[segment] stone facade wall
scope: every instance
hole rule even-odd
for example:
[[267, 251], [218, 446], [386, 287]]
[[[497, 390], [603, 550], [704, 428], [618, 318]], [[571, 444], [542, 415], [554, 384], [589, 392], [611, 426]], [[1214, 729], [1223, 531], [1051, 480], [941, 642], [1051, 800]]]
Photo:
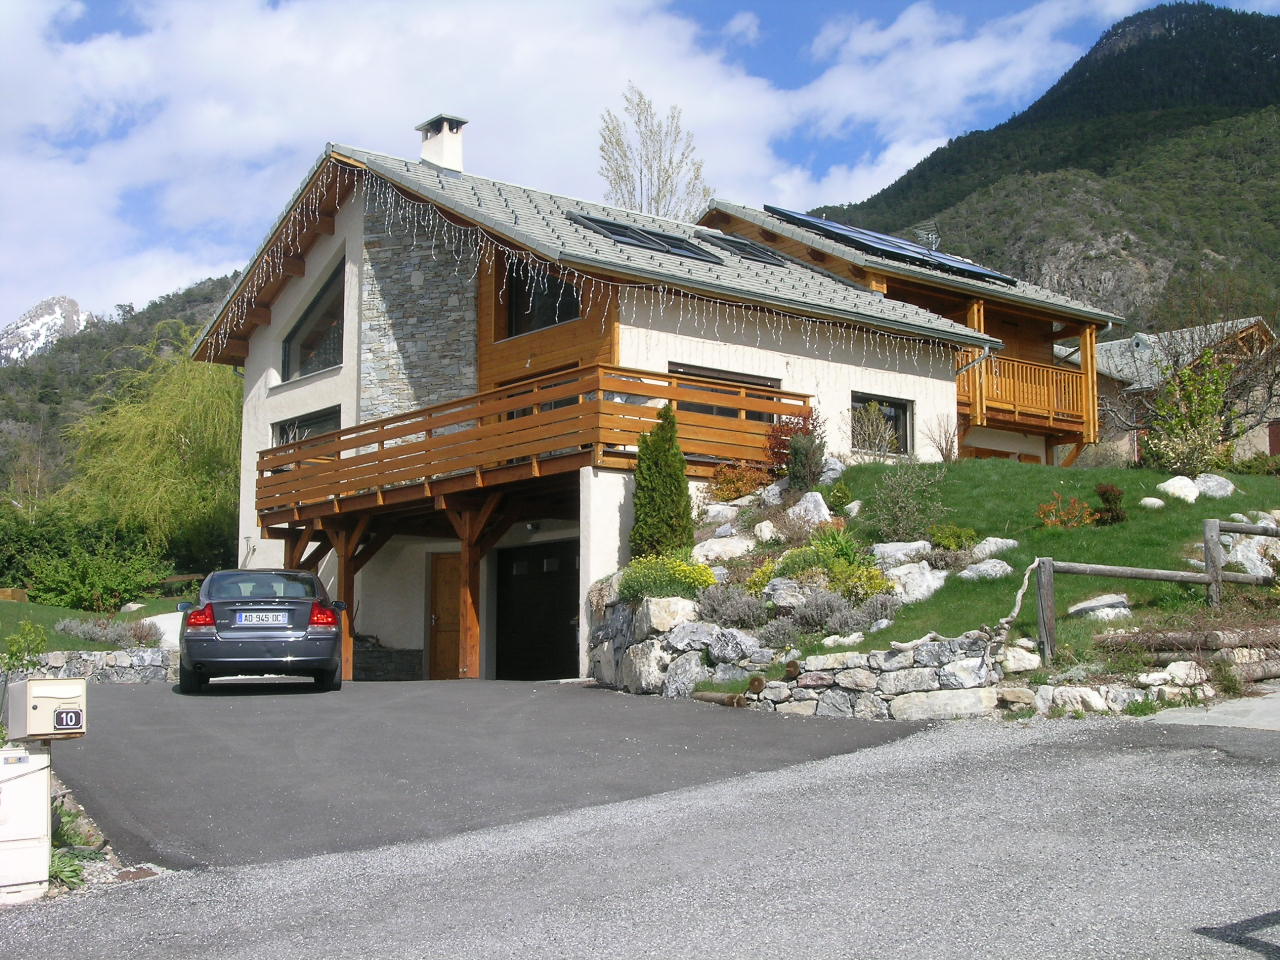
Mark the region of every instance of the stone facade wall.
[[476, 261], [464, 256], [461, 263], [447, 244], [412, 234], [375, 208], [365, 214], [360, 313], [360, 421], [391, 416], [477, 392]]
[[179, 651], [155, 648], [126, 648], [113, 650], [71, 651], [52, 651], [41, 655], [42, 665], [33, 670], [15, 674], [12, 679], [39, 678], [84, 678], [93, 683], [116, 683], [177, 682]]

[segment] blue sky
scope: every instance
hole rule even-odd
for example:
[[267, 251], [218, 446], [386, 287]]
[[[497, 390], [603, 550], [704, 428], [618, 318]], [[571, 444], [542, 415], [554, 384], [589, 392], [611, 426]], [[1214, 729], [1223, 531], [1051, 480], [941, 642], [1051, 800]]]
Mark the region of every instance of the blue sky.
[[[620, 107], [622, 90], [633, 81], [661, 107], [680, 104], [716, 194], [739, 202], [800, 207], [862, 199], [886, 185], [952, 136], [997, 124], [1033, 101], [1118, 18], [1153, 4], [1135, 0], [924, 0], [914, 3], [771, 3], [743, 0], [222, 0], [2, 0], [0, 15], [0, 210], [0, 326], [46, 296], [66, 293], [97, 312], [123, 302], [142, 304], [191, 281], [241, 266], [329, 139], [413, 157], [418, 147], [414, 125], [440, 111], [465, 115], [467, 171], [594, 200], [603, 194], [596, 157], [600, 113]], [[1280, 0], [1255, 0], [1242, 8], [1280, 12]]]

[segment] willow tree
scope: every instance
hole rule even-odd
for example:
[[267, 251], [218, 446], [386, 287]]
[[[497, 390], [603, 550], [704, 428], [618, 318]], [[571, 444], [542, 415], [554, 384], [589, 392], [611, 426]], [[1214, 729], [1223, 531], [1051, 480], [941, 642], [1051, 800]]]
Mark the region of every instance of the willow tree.
[[601, 115], [599, 172], [607, 186], [605, 201], [612, 205], [644, 213], [682, 221], [693, 221], [704, 211], [713, 195], [703, 178], [703, 161], [696, 157], [692, 134], [684, 129], [680, 107], [672, 105], [665, 118], [660, 117], [652, 101], [631, 82], [623, 95], [625, 121], [610, 110]]
[[155, 347], [150, 365], [118, 382], [104, 407], [75, 424], [68, 433], [75, 451], [75, 476], [65, 494], [89, 509], [123, 523], [140, 525], [155, 545], [165, 548], [179, 566], [198, 570], [234, 561], [238, 503], [241, 383], [231, 368], [189, 360], [185, 351]]

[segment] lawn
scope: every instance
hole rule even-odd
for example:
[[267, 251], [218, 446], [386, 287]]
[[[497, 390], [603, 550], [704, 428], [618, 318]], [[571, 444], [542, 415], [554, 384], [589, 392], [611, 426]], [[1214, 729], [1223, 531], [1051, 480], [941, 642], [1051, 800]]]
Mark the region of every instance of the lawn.
[[[47, 650], [77, 650], [86, 648], [86, 642], [56, 632], [53, 625], [66, 618], [96, 619], [104, 615], [80, 610], [14, 601], [0, 601], [0, 641], [17, 632], [21, 622], [26, 620], [45, 628], [48, 636]], [[170, 597], [144, 598], [144, 609], [130, 613], [117, 615], [123, 620], [135, 620], [161, 613], [174, 611], [180, 598]]]
[[[999, 556], [1015, 569], [1015, 574], [998, 581], [966, 582], [953, 577], [931, 599], [903, 608], [893, 626], [868, 638], [867, 648], [883, 648], [887, 641], [911, 641], [932, 630], [952, 636], [984, 624], [993, 625], [1010, 612], [1024, 570], [1039, 556], [1071, 561], [1177, 570], [1190, 570], [1185, 559], [1202, 539], [1204, 519], [1280, 507], [1280, 477], [1228, 475], [1239, 488], [1233, 496], [1219, 500], [1201, 497], [1194, 505], [1163, 496], [1155, 489], [1169, 474], [1148, 470], [1117, 468], [1066, 469], [994, 460], [964, 460], [949, 466], [942, 482], [944, 503], [952, 510], [943, 520], [976, 529], [980, 537], [995, 536], [1017, 539], [1020, 546]], [[1203, 605], [1203, 586], [1061, 575], [1054, 578], [1061, 642], [1087, 636], [1093, 630], [1060, 620], [1069, 605], [1102, 592], [1127, 593], [1136, 613]], [[1037, 508], [1059, 491], [1065, 501], [1074, 496], [1100, 506], [1094, 487], [1104, 482], [1124, 489], [1127, 523], [1066, 529], [1045, 527], [1037, 516]], [[858, 499], [873, 499], [875, 484], [888, 467], [876, 464], [851, 467], [844, 476]], [[1036, 607], [1033, 581], [1013, 631], [1014, 636], [1036, 636]], [[1157, 495], [1168, 504], [1160, 511], [1138, 507], [1139, 499]], [[850, 526], [867, 539], [875, 538], [868, 525], [854, 520]]]

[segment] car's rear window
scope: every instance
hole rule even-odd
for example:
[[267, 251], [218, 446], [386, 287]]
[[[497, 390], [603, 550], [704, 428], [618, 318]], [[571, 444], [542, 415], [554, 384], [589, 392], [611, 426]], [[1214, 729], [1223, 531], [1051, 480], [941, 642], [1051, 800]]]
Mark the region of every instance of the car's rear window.
[[285, 598], [313, 599], [318, 596], [316, 578], [306, 573], [292, 573], [240, 571], [215, 573], [210, 576], [207, 592], [210, 599]]

